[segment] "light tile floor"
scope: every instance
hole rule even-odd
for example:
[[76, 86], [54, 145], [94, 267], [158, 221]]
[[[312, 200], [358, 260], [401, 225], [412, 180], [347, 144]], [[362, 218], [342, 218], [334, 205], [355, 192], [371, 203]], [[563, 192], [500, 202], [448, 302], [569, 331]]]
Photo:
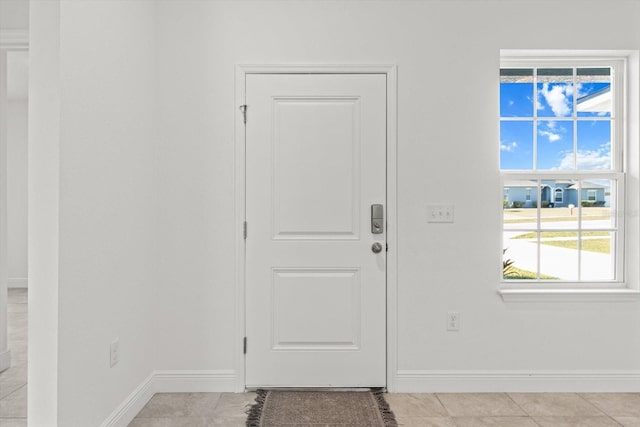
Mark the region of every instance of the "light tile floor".
[[12, 366], [0, 374], [0, 427], [27, 427], [27, 338], [28, 334], [27, 317], [27, 289], [10, 289], [8, 293], [8, 303], [7, 307], [8, 315], [8, 346], [12, 353]]
[[[400, 425], [410, 427], [538, 427], [606, 427], [611, 426], [640, 427], [640, 393], [439, 393], [435, 394], [387, 394], [386, 398]], [[188, 427], [220, 426], [239, 427], [245, 425], [245, 411], [255, 398], [255, 393], [236, 394], [230, 393], [168, 393], [155, 395], [128, 427]]]
[[[438, 393], [434, 394], [387, 394], [386, 398], [395, 414], [400, 425], [410, 427], [521, 427], [537, 426], [546, 427], [604, 427], [611, 426], [640, 427], [640, 393]], [[240, 427], [245, 425], [245, 411], [255, 400], [255, 393], [166, 393], [155, 395], [128, 426], [133, 427], [199, 427], [209, 426]], [[27, 427], [27, 290], [13, 289], [9, 291], [8, 308], [8, 338], [13, 357], [13, 366], [7, 371], [0, 373], [0, 427]]]

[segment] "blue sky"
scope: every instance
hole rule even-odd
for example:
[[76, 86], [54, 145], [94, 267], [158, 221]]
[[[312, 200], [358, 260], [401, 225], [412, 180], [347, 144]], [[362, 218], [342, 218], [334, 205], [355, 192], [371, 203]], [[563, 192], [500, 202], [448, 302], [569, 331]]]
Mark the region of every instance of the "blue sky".
[[[531, 170], [536, 156], [538, 170], [574, 170], [576, 162], [580, 170], [598, 170], [611, 168], [611, 152], [610, 148], [611, 126], [609, 120], [594, 120], [590, 117], [606, 118], [610, 116], [610, 111], [590, 112], [577, 111], [577, 150], [574, 154], [574, 127], [572, 119], [575, 107], [573, 97], [574, 83], [537, 83], [537, 123], [532, 119], [534, 108], [534, 83], [508, 83], [500, 84], [500, 113], [502, 118], [514, 117], [519, 120], [500, 120], [500, 150], [501, 170]], [[608, 87], [610, 83], [583, 82], [576, 85], [578, 99]], [[537, 152], [534, 153], [533, 143], [534, 125], [537, 138]]]

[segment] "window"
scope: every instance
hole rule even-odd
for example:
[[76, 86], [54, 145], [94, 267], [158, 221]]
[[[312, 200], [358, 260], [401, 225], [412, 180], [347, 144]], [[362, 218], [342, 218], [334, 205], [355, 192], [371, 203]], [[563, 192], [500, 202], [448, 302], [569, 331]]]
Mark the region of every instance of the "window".
[[555, 193], [554, 202], [557, 203], [562, 203], [563, 201], [563, 192], [562, 188], [556, 188], [554, 192]]
[[[503, 285], [519, 287], [538, 281], [555, 287], [618, 286], [624, 281], [624, 219], [616, 213], [623, 212], [625, 172], [623, 161], [625, 148], [624, 87], [625, 60], [617, 58], [579, 57], [501, 57], [500, 80], [500, 166], [505, 197], [510, 193], [514, 202], [503, 206], [503, 241], [504, 257], [514, 262], [503, 267]], [[525, 201], [519, 209], [513, 209], [518, 195]]]

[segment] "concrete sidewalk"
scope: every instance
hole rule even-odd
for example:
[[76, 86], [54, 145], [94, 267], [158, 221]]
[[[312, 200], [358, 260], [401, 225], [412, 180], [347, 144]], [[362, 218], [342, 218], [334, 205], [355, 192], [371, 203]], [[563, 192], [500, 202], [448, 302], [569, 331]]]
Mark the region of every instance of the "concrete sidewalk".
[[[578, 250], [540, 244], [540, 270], [542, 274], [564, 280], [578, 280]], [[513, 260], [515, 267], [533, 272], [537, 272], [537, 247], [535, 239], [513, 239], [512, 236], [523, 234], [522, 232], [505, 232], [504, 247], [507, 251], [503, 257]], [[612, 255], [587, 251], [581, 251], [581, 280], [614, 280], [614, 260]], [[570, 238], [552, 238], [541, 240], [573, 240]]]

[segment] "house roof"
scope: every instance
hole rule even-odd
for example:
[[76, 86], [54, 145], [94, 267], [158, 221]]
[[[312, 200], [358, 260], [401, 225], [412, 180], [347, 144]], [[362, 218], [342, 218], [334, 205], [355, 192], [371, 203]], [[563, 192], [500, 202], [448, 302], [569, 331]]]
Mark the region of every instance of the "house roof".
[[605, 86], [603, 89], [577, 99], [577, 112], [611, 112], [611, 86]]
[[[536, 181], [532, 180], [509, 180], [504, 182], [504, 187], [515, 188], [536, 188], [538, 185]], [[574, 183], [574, 181], [564, 180], [558, 180], [550, 182], [541, 183], [541, 187], [553, 187], [558, 186], [564, 184], [570, 184], [563, 188], [568, 189], [578, 189], [578, 183]], [[606, 189], [610, 187], [609, 185], [605, 185], [587, 181], [583, 181], [582, 188], [585, 189]]]
[[[583, 181], [582, 189], [605, 189], [609, 188], [609, 186], [586, 181]], [[579, 188], [578, 187], [577, 184], [575, 184], [567, 188], [575, 189]]]
[[510, 181], [505, 181], [504, 183], [504, 187], [509, 187], [513, 188], [515, 187], [524, 188], [537, 187], [537, 183], [536, 181], [528, 180], [514, 180]]

